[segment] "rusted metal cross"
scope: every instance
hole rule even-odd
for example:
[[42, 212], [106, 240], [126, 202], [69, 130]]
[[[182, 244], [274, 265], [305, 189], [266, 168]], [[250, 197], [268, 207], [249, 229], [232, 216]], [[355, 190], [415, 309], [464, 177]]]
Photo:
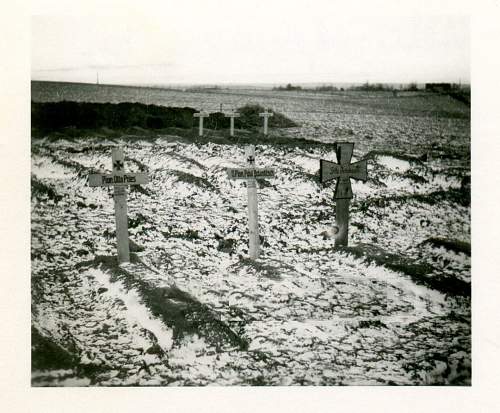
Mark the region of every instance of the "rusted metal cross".
[[353, 152], [354, 143], [344, 142], [336, 142], [335, 147], [336, 155], [338, 163], [325, 160], [320, 160], [320, 180], [323, 184], [333, 179], [337, 179], [334, 197], [336, 200], [336, 225], [338, 229], [335, 240], [335, 246], [348, 246], [348, 240], [349, 204], [351, 198], [353, 198], [352, 188], [350, 179], [355, 179], [363, 181], [367, 181], [367, 161], [363, 160], [350, 164]]

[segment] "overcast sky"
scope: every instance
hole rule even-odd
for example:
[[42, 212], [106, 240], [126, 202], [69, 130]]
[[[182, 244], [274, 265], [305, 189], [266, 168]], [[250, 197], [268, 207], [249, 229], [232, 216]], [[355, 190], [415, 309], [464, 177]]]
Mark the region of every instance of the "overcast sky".
[[331, 9], [314, 8], [306, 3], [290, 8], [265, 6], [265, 3], [255, 3], [255, 7], [243, 9], [225, 2], [224, 7], [216, 7], [217, 2], [207, 2], [198, 9], [183, 7], [152, 10], [148, 17], [132, 13], [122, 13], [118, 16], [33, 16], [32, 21], [32, 79], [89, 82], [95, 82], [98, 71], [101, 83], [143, 84], [206, 83], [370, 82], [385, 82], [470, 81], [470, 35], [468, 18], [463, 16], [441, 15], [435, 16], [411, 15], [396, 16], [382, 15], [374, 16], [335, 12]]

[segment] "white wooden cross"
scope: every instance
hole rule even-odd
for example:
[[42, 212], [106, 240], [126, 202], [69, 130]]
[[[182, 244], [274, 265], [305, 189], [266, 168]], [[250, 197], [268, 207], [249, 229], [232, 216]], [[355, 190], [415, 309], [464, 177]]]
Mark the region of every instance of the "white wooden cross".
[[228, 168], [227, 172], [230, 179], [246, 179], [247, 183], [248, 205], [249, 229], [249, 255], [251, 259], [257, 259], [259, 255], [260, 249], [258, 221], [258, 209], [256, 179], [268, 179], [274, 177], [274, 169], [270, 168], [255, 168], [255, 148], [252, 144], [245, 148], [245, 155], [248, 167], [244, 168]]
[[259, 116], [264, 118], [264, 127], [263, 131], [264, 135], [267, 135], [268, 131], [268, 118], [273, 116], [273, 114], [272, 112], [268, 112], [267, 109], [262, 113], [259, 113]]
[[363, 160], [350, 164], [353, 152], [354, 143], [344, 142], [336, 142], [335, 148], [338, 164], [325, 160], [320, 160], [320, 180], [323, 184], [333, 179], [337, 179], [334, 197], [336, 201], [336, 225], [338, 229], [335, 240], [335, 246], [348, 246], [349, 201], [353, 196], [350, 178], [363, 181], [367, 181], [367, 161]]
[[116, 227], [118, 262], [123, 263], [130, 261], [128, 234], [127, 203], [126, 186], [147, 184], [149, 180], [147, 173], [125, 173], [124, 168], [124, 154], [122, 146], [112, 149], [112, 174], [89, 174], [89, 186], [93, 187], [102, 186], [114, 186], [114, 199]]
[[234, 118], [236, 117], [240, 117], [240, 114], [236, 112], [232, 111], [233, 112], [227, 113], [223, 116], [228, 117], [230, 117], [230, 136], [234, 136]]
[[209, 117], [209, 113], [202, 111], [199, 112], [194, 114], [193, 116], [199, 118], [199, 135], [200, 137], [203, 136], [203, 118], [205, 117]]

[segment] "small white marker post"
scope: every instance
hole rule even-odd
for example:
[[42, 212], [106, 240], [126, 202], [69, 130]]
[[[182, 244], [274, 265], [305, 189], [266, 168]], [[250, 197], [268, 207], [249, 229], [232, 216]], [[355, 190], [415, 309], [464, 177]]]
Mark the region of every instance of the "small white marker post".
[[203, 118], [205, 117], [209, 117], [209, 113], [201, 111], [199, 112], [194, 114], [193, 116], [199, 118], [199, 135], [200, 137], [203, 136]]
[[112, 149], [112, 174], [89, 174], [89, 186], [93, 187], [102, 186], [114, 186], [114, 198], [116, 229], [117, 243], [118, 261], [120, 264], [130, 261], [128, 234], [127, 205], [127, 199], [126, 186], [131, 185], [137, 185], [146, 184], [150, 181], [147, 173], [125, 173], [124, 168], [124, 155], [122, 147]]
[[247, 168], [230, 168], [226, 170], [230, 179], [246, 179], [247, 183], [248, 205], [249, 229], [249, 255], [251, 259], [257, 259], [259, 255], [260, 250], [258, 218], [258, 207], [257, 194], [256, 179], [268, 179], [274, 177], [274, 169], [270, 168], [255, 168], [255, 148], [252, 144], [245, 148], [245, 154], [248, 166]]
[[259, 113], [259, 116], [264, 118], [264, 125], [263, 134], [266, 135], [267, 135], [268, 131], [268, 118], [273, 116], [273, 114], [272, 112], [268, 112], [266, 108], [265, 112], [261, 113]]
[[239, 117], [240, 117], [240, 114], [236, 112], [232, 111], [233, 112], [227, 113], [223, 116], [231, 118], [230, 119], [230, 136], [234, 136], [234, 118]]
[[336, 223], [338, 230], [335, 240], [335, 246], [348, 246], [348, 241], [349, 204], [351, 198], [353, 198], [352, 188], [350, 178], [363, 181], [367, 181], [367, 161], [363, 160], [350, 164], [353, 152], [354, 143], [344, 142], [336, 142], [335, 148], [338, 164], [325, 160], [320, 160], [320, 181], [324, 183], [336, 178], [337, 180], [334, 196], [336, 203]]

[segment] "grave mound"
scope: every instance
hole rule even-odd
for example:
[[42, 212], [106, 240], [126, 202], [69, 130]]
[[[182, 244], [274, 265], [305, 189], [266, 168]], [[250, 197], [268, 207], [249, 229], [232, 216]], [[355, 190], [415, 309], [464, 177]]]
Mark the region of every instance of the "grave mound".
[[[79, 130], [111, 130], [137, 128], [144, 130], [155, 130], [169, 128], [191, 129], [197, 127], [198, 119], [193, 116], [197, 111], [190, 107], [165, 107], [134, 102], [118, 103], [99, 103], [68, 101], [58, 102], [31, 102], [31, 121], [33, 134], [56, 132], [63, 132], [70, 135]], [[237, 109], [241, 116], [235, 119], [235, 128], [240, 129], [247, 129], [254, 130], [262, 126], [262, 119], [258, 114], [265, 109], [259, 105], [247, 105]], [[214, 112], [204, 121], [204, 128], [215, 130], [229, 128], [230, 120], [221, 112]], [[285, 128], [298, 126], [292, 121], [280, 113], [273, 112], [274, 116], [269, 119], [269, 127], [280, 128]]]
[[[262, 126], [262, 118], [258, 115], [266, 110], [265, 108], [259, 105], [246, 105], [236, 110], [242, 117], [235, 119], [235, 126], [238, 127], [238, 125], [242, 128], [246, 129], [259, 128]], [[271, 128], [286, 128], [297, 127], [298, 125], [287, 117], [280, 113], [269, 110], [274, 115], [268, 119], [268, 126]]]

